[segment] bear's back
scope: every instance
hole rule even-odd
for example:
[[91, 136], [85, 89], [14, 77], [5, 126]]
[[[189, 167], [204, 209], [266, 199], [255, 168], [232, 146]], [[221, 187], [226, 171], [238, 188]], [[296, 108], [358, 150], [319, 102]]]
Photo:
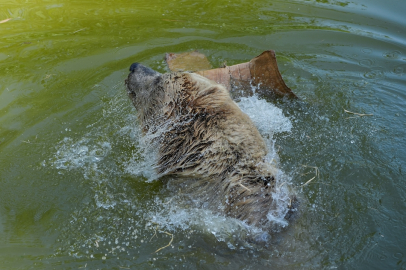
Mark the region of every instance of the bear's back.
[[228, 92], [223, 86], [194, 73], [174, 73], [165, 75], [163, 79], [165, 91], [164, 113], [172, 123], [172, 127], [165, 134], [161, 143], [160, 158], [158, 164], [160, 173], [200, 176], [207, 177], [231, 171], [239, 164], [246, 166], [250, 164], [256, 164], [262, 161], [267, 152], [265, 142], [249, 117], [241, 111], [237, 104], [232, 100]]

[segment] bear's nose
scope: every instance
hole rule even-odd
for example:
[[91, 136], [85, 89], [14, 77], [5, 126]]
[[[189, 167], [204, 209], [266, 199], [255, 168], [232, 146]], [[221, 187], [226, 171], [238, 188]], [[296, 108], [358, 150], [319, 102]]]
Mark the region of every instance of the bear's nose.
[[152, 69], [143, 65], [139, 63], [133, 63], [130, 67], [130, 69], [131, 73], [135, 73], [140, 75], [151, 76], [155, 76], [160, 74]]
[[133, 63], [130, 67], [129, 71], [130, 70], [131, 72], [135, 72], [133, 71], [138, 67], [139, 67], [140, 64], [138, 63]]

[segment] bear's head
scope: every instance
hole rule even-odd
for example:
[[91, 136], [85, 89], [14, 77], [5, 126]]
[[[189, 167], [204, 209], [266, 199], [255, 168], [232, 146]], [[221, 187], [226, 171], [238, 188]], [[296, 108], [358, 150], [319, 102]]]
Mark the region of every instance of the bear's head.
[[130, 73], [125, 82], [128, 94], [137, 111], [140, 122], [144, 128], [148, 130], [148, 128], [152, 123], [156, 124], [160, 120], [156, 118], [162, 115], [161, 111], [163, 106], [165, 93], [164, 92], [162, 74], [138, 63], [133, 63], [130, 68]]
[[233, 104], [228, 92], [224, 87], [204, 77], [194, 73], [181, 72], [162, 74], [138, 63], [133, 63], [130, 68], [130, 73], [125, 81], [127, 88], [127, 92], [137, 111], [139, 121], [144, 131], [148, 131], [151, 128], [156, 128], [169, 119], [173, 120], [177, 118], [176, 122], [189, 121], [191, 116], [224, 113], [230, 108], [229, 104]]

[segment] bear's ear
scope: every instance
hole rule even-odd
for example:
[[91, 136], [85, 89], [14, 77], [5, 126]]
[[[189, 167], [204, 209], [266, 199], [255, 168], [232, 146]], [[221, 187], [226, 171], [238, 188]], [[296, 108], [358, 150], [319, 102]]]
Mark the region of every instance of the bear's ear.
[[228, 103], [232, 102], [231, 98], [228, 91], [222, 85], [215, 82], [195, 73], [190, 73], [188, 77], [189, 83], [183, 85], [190, 85], [191, 89], [185, 89], [193, 91], [193, 104], [196, 108], [215, 109], [221, 107], [224, 103]]
[[152, 81], [151, 84], [152, 88], [162, 88], [163, 82], [162, 74], [158, 73], [159, 74], [155, 74], [153, 78], [152, 77]]

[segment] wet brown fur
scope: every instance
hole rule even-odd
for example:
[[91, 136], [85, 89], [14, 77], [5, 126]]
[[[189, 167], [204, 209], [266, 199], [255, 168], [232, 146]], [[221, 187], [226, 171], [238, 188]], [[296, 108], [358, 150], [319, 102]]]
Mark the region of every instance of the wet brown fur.
[[272, 193], [275, 189], [275, 182], [276, 168], [264, 160], [267, 151], [265, 143], [254, 124], [246, 114], [242, 112], [224, 87], [197, 74], [185, 73], [159, 74], [145, 78], [135, 72], [130, 74], [126, 82], [130, 97], [136, 107], [140, 123], [145, 132], [157, 132], [161, 128], [165, 129], [159, 136], [159, 158], [156, 169], [162, 175], [176, 175], [196, 179], [191, 189], [196, 189], [200, 194], [207, 193], [206, 200], [210, 203], [221, 204], [211, 208], [220, 211], [229, 216], [243, 220], [249, 224], [262, 226], [268, 223], [267, 214], [272, 206]]

